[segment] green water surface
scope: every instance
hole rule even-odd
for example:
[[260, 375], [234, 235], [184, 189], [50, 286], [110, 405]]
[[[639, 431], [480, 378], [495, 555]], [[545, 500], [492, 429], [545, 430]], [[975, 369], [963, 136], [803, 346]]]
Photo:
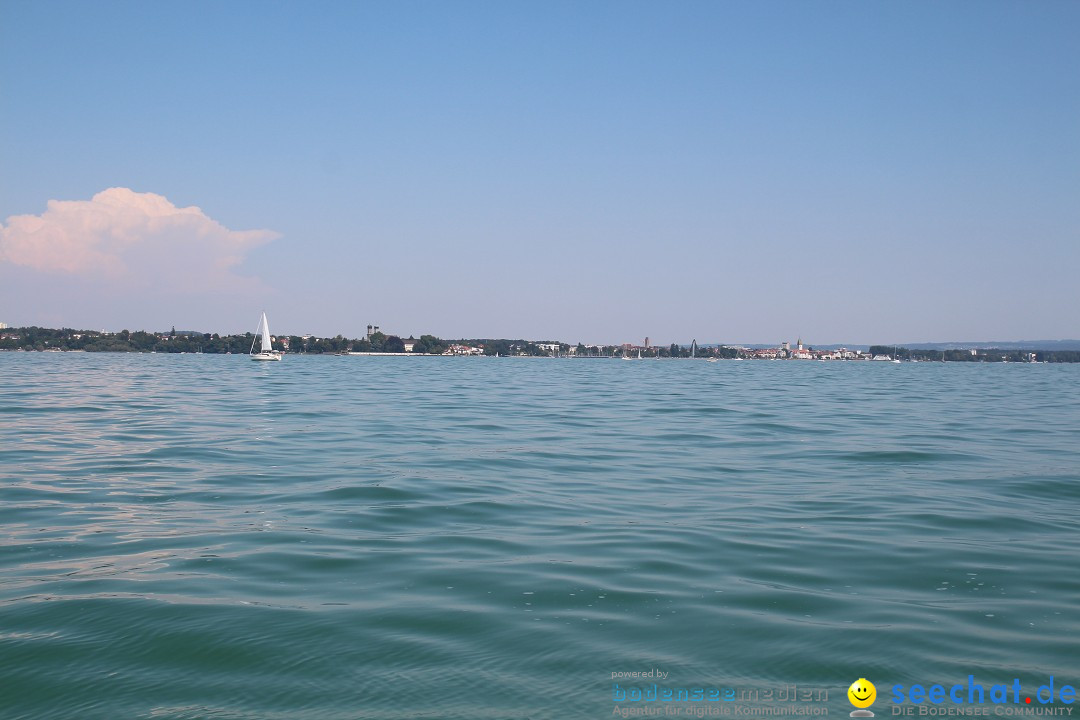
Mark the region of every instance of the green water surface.
[[1049, 678], [1080, 686], [1080, 366], [995, 364], [642, 361], [287, 356], [281, 363], [254, 363], [242, 356], [0, 353], [0, 718], [461, 718], [611, 718], [614, 672], [663, 670], [670, 686], [827, 688], [830, 716], [847, 717], [846, 686], [863, 676], [878, 684], [878, 716], [888, 716], [888, 688], [893, 684], [1020, 681], [1032, 691]]

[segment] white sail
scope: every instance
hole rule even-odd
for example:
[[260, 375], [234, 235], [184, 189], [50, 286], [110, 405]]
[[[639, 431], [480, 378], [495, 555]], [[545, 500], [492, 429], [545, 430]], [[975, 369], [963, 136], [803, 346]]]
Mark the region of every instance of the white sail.
[[[271, 360], [280, 361], [282, 357], [282, 353], [272, 350], [271, 339], [267, 318], [264, 311], [261, 316], [259, 326], [257, 330], [256, 336], [252, 341], [252, 345], [249, 353], [252, 360], [257, 360], [262, 361]], [[256, 353], [254, 349], [257, 340], [260, 344], [260, 352]]]
[[261, 342], [261, 352], [267, 353], [272, 351], [271, 338], [266, 315], [264, 311], [261, 318], [260, 330]]

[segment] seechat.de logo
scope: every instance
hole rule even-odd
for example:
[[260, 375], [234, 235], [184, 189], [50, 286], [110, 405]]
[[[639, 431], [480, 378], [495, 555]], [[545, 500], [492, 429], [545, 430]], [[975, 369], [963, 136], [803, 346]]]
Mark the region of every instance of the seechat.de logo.
[[870, 707], [876, 699], [876, 688], [872, 683], [864, 678], [860, 678], [850, 685], [847, 692], [848, 698], [851, 703], [856, 709], [850, 713], [850, 717], [874, 717], [874, 713], [866, 708]]

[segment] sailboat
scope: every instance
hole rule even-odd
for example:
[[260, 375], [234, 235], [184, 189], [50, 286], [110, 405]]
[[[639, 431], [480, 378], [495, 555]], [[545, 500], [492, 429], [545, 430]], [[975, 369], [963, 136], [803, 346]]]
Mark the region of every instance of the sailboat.
[[260, 352], [254, 353], [255, 340], [253, 339], [251, 350], [249, 353], [252, 360], [263, 361], [280, 361], [282, 357], [280, 352], [272, 350], [271, 339], [266, 315], [263, 311], [257, 335], [260, 340]]

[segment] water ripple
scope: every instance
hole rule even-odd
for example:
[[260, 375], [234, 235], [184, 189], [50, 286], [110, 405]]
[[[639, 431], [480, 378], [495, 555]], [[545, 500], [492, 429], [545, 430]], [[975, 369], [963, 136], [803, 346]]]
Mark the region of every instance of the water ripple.
[[842, 688], [853, 677], [911, 678], [1076, 676], [1080, 581], [1071, 569], [1080, 553], [1080, 385], [1076, 366], [726, 362], [722, 363], [292, 357], [270, 368], [242, 357], [0, 353], [0, 646], [0, 669], [11, 692], [0, 697], [5, 718], [553, 718], [610, 715], [610, 672], [662, 666], [676, 683], [757, 686], [782, 683], [837, 688], [834, 712], [845, 712]]

